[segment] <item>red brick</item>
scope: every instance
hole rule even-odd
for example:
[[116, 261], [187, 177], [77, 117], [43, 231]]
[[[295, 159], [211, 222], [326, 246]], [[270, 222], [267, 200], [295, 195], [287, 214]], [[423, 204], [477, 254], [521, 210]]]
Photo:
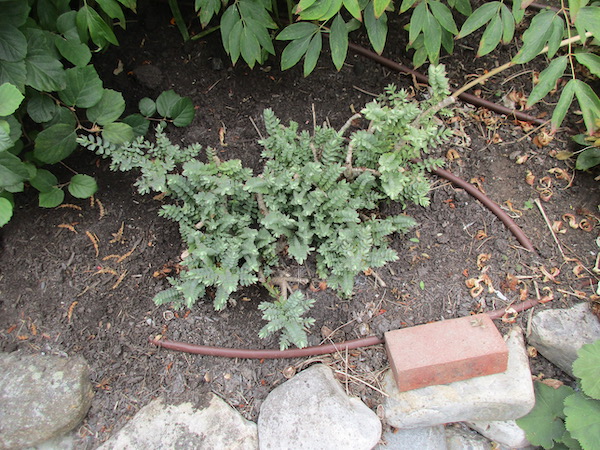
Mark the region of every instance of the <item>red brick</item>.
[[503, 372], [507, 369], [508, 350], [504, 340], [491, 319], [485, 314], [463, 317], [387, 332], [385, 336], [385, 345], [393, 375], [401, 392], [432, 385], [445, 384], [480, 376]]

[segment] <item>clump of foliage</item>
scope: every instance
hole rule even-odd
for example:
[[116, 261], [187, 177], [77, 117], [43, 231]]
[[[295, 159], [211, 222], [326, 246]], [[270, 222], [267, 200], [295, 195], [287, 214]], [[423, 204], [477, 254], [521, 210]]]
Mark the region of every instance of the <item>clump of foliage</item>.
[[[82, 145], [112, 159], [112, 167], [119, 170], [141, 169], [138, 190], [164, 192], [174, 201], [162, 207], [160, 215], [177, 222], [187, 250], [182, 254], [184, 269], [178, 278], [170, 278], [171, 288], [156, 295], [155, 302], [191, 307], [200, 297], [211, 297], [216, 311], [225, 308], [232, 293], [245, 286], [263, 282], [277, 300], [260, 306], [269, 323], [261, 332], [261, 337], [282, 329], [281, 347], [307, 345], [305, 328], [313, 321], [301, 317], [313, 303], [297, 290], [288, 297], [290, 278], [279, 270], [282, 258], [290, 258], [301, 264], [314, 257], [318, 276], [327, 280], [327, 284], [347, 296], [351, 294], [357, 272], [380, 267], [398, 256], [388, 245], [388, 236], [395, 232], [406, 232], [415, 221], [404, 215], [381, 218], [377, 212], [380, 201], [390, 199], [427, 206], [429, 185], [425, 177], [426, 171], [442, 164], [440, 160], [421, 157], [450, 135], [433, 116], [437, 106], [449, 93], [443, 66], [431, 66], [430, 73], [433, 88], [429, 100], [418, 103], [405, 91], [389, 86], [381, 97], [365, 106], [362, 116], [369, 121], [368, 129], [356, 131], [348, 139], [344, 135], [358, 115], [353, 116], [339, 131], [326, 127], [315, 127], [314, 132], [300, 131], [297, 122], [284, 127], [271, 110], [265, 110], [264, 121], [268, 136], [260, 141], [266, 162], [263, 172], [256, 176], [238, 160], [221, 161], [213, 149], [206, 149], [206, 163], [192, 158], [202, 150], [197, 144], [182, 149], [170, 142], [159, 125], [156, 130], [156, 144], [140, 138], [131, 143], [116, 145], [94, 135], [78, 139]], [[183, 161], [181, 173], [175, 167]]]
[[146, 133], [149, 125], [148, 118], [158, 112], [161, 118], [169, 118], [176, 126], [185, 126], [193, 120], [194, 110], [189, 99], [183, 99], [171, 91], [165, 92], [155, 102], [147, 100], [143, 105], [142, 115], [134, 114], [124, 117], [125, 102], [121, 93], [105, 88], [91, 61], [92, 53], [118, 42], [112, 26], [126, 27], [123, 7], [135, 10], [136, 0], [97, 0], [95, 8], [86, 2], [80, 7], [72, 7], [69, 0], [14, 0], [0, 2], [0, 227], [11, 219], [14, 206], [13, 194], [23, 191], [26, 183], [39, 190], [39, 207], [55, 207], [64, 201], [66, 185], [70, 194], [78, 198], [85, 198], [94, 194], [97, 188], [95, 180], [88, 175], [76, 174], [67, 182], [61, 183], [48, 167], [63, 161], [77, 148], [77, 134], [81, 132], [101, 133], [103, 139], [118, 144], [126, 142]]
[[517, 420], [517, 424], [526, 432], [527, 438], [532, 445], [539, 445], [546, 449], [557, 448], [563, 448], [591, 450], [597, 448], [600, 437], [600, 368], [600, 339], [593, 343], [584, 345], [578, 352], [578, 357], [573, 366], [573, 373], [579, 380], [579, 386], [576, 390], [564, 385], [556, 389], [539, 382], [535, 383], [536, 406], [527, 416]]

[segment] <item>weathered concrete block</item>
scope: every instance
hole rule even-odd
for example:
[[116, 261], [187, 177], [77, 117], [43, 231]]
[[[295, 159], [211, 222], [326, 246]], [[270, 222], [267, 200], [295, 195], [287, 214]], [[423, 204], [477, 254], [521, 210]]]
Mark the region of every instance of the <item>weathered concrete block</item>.
[[502, 373], [474, 378], [445, 385], [431, 386], [400, 393], [390, 370], [386, 375], [384, 381], [384, 389], [389, 396], [384, 402], [386, 421], [395, 428], [409, 428], [433, 426], [452, 422], [506, 420], [520, 418], [533, 408], [535, 401], [532, 379], [522, 334], [520, 328], [514, 328], [508, 335], [507, 343], [509, 354], [507, 370]]

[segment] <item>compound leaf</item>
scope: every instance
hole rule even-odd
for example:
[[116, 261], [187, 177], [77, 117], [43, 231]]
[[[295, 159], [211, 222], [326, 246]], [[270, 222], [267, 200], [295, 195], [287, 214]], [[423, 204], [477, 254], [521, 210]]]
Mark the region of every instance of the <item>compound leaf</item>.
[[458, 30], [450, 10], [447, 6], [442, 3], [438, 1], [433, 1], [428, 3], [431, 11], [442, 27], [454, 35], [458, 34]]
[[589, 133], [591, 134], [597, 129], [596, 120], [600, 118], [600, 100], [592, 88], [587, 84], [580, 80], [573, 80], [575, 83], [575, 94], [579, 103], [580, 108], [583, 114], [584, 122]]
[[561, 124], [564, 119], [573, 100], [575, 92], [575, 79], [571, 79], [564, 87], [558, 102], [555, 106], [551, 121], [552, 125], [552, 130], [556, 130]]
[[556, 15], [554, 12], [548, 11], [542, 11], [533, 18], [529, 27], [523, 34], [523, 46], [519, 51], [512, 61], [518, 64], [526, 63], [537, 56], [545, 46], [552, 33], [553, 26], [552, 23]]
[[579, 63], [587, 67], [595, 76], [600, 77], [600, 56], [590, 53], [575, 53], [575, 57]]
[[332, 59], [338, 71], [340, 71], [346, 58], [348, 46], [348, 32], [345, 23], [340, 14], [338, 14], [332, 23], [330, 37], [330, 46]]
[[304, 77], [308, 76], [314, 69], [316, 65], [322, 49], [322, 38], [321, 33], [316, 33], [311, 39], [305, 56], [304, 63]]
[[361, 10], [360, 4], [359, 4], [358, 0], [343, 0], [343, 4], [346, 9], [353, 17], [359, 21], [362, 21]]
[[288, 26], [280, 32], [276, 38], [278, 40], [295, 40], [311, 36], [316, 33], [319, 29], [318, 25], [308, 22], [298, 22]]
[[567, 55], [554, 59], [545, 70], [540, 73], [539, 77], [539, 81], [530, 94], [527, 104], [528, 107], [533, 105], [546, 96], [551, 90], [555, 88], [557, 80], [562, 76], [567, 66], [568, 60]]
[[311, 36], [307, 36], [302, 38], [296, 39], [289, 43], [283, 51], [281, 57], [281, 66], [282, 70], [286, 70], [294, 66], [307, 51], [311, 40]]
[[388, 28], [387, 23], [387, 16], [384, 12], [379, 19], [375, 17], [373, 8], [368, 5], [364, 11], [364, 21], [370, 42], [374, 49], [378, 54], [382, 53], [385, 46]]
[[477, 54], [478, 57], [484, 56], [494, 50], [500, 42], [502, 38], [503, 32], [503, 26], [501, 16], [497, 15], [492, 18], [482, 36], [479, 46]]
[[464, 23], [457, 37], [458, 38], [464, 38], [490, 21], [493, 17], [497, 16], [501, 3], [496, 1], [493, 2], [485, 3], [471, 14]]

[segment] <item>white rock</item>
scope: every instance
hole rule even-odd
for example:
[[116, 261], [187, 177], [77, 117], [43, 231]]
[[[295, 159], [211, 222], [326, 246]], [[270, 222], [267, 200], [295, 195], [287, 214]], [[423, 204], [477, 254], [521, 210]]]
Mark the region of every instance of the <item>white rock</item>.
[[468, 429], [464, 428], [459, 424], [447, 426], [445, 430], [446, 434], [446, 438], [447, 450], [492, 450], [494, 447], [490, 441], [477, 433]]
[[527, 439], [525, 431], [520, 428], [514, 420], [510, 420], [506, 421], [491, 421], [467, 422], [466, 425], [492, 441], [510, 448], [524, 448], [531, 445]]
[[230, 449], [241, 449], [256, 450], [258, 446], [257, 430], [256, 424], [243, 418], [240, 414], [216, 395], [212, 396], [207, 406], [198, 408], [188, 402], [177, 405], [166, 405], [161, 398], [155, 400], [141, 409], [120, 431], [99, 448], [103, 450], [132, 449]]
[[443, 425], [433, 427], [404, 429], [395, 429], [392, 431], [387, 431], [383, 434], [382, 439], [384, 443], [377, 446], [375, 450], [407, 450], [411, 449], [420, 450], [447, 450], [445, 430]]
[[531, 323], [531, 334], [528, 339], [529, 343], [533, 346], [547, 359], [572, 376], [572, 365], [577, 357], [577, 352], [584, 344], [591, 343], [600, 338], [600, 322], [594, 314], [590, 311], [588, 303], [580, 303], [568, 309], [553, 309], [541, 311], [535, 314]]
[[11, 448], [26, 448], [66, 434], [82, 421], [90, 407], [93, 394], [89, 376], [89, 367], [82, 358], [63, 358], [55, 356], [25, 355], [14, 353], [0, 353], [0, 449]]
[[260, 449], [309, 449], [313, 450], [324, 449], [361, 449], [370, 450], [377, 444], [381, 435], [381, 423], [374, 412], [358, 399], [347, 396], [339, 382], [336, 381], [331, 370], [325, 365], [317, 364], [301, 372], [271, 392], [261, 406], [258, 424], [259, 441]]
[[384, 402], [386, 422], [397, 428], [411, 428], [433, 426], [446, 423], [468, 421], [484, 421], [516, 419], [525, 415], [533, 408], [535, 401], [532, 379], [521, 330], [517, 327], [512, 329], [507, 338], [507, 345], [509, 352], [508, 367], [506, 372], [464, 380], [445, 385], [431, 386], [400, 393], [389, 370], [384, 379], [384, 389], [389, 396]]

